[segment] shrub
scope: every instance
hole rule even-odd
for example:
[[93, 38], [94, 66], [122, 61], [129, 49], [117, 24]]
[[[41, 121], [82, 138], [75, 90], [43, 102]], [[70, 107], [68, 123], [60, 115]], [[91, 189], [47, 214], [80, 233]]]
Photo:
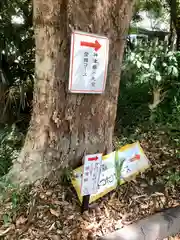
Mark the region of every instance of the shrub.
[[164, 126], [166, 125], [168, 129], [180, 131], [180, 80], [179, 74], [180, 68], [180, 52], [170, 50], [166, 43], [157, 41], [139, 41], [132, 51], [129, 49], [126, 50], [122, 72], [121, 84], [117, 115], [117, 120], [121, 123], [123, 127], [134, 128], [137, 126], [142, 125], [148, 121], [154, 124], [158, 124]]
[[19, 132], [15, 126], [14, 124], [11, 128], [7, 126], [1, 129], [0, 130], [0, 177], [4, 176], [8, 171], [10, 166], [12, 165], [12, 161], [17, 158], [20, 148], [22, 145], [22, 143], [24, 136], [21, 132]]

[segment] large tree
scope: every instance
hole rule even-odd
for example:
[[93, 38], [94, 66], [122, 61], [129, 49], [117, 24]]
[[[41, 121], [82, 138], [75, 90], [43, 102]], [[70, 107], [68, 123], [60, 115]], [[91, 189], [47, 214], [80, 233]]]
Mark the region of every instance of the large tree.
[[[121, 65], [127, 32], [131, 18], [133, 7], [133, 0], [91, 0], [87, 1], [83, 0], [34, 0], [34, 21], [36, 50], [35, 79], [33, 109], [29, 130], [27, 134], [24, 146], [18, 159], [14, 164], [10, 173], [15, 179], [24, 183], [32, 182], [41, 177], [46, 175], [54, 169], [62, 168], [70, 164], [74, 166], [80, 163], [85, 153], [108, 152], [112, 151], [112, 141], [116, 111], [121, 69]], [[91, 32], [106, 36], [110, 39], [110, 52], [107, 83], [105, 93], [101, 95], [75, 94], [67, 93], [69, 65], [70, 39], [71, 33], [73, 29]]]

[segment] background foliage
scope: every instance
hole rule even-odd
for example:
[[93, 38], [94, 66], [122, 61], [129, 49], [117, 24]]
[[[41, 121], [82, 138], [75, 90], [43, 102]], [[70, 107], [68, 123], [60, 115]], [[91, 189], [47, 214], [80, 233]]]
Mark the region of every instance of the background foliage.
[[118, 121], [124, 126], [134, 127], [143, 124], [148, 121], [152, 123], [156, 123], [167, 126], [174, 129], [179, 129], [180, 119], [180, 87], [179, 75], [180, 63], [180, 52], [173, 51], [169, 50], [168, 45], [164, 42], [159, 42], [158, 40], [152, 41], [143, 40], [145, 41], [139, 41], [133, 51], [129, 49], [126, 53], [124, 61], [119, 102], [119, 112]]
[[27, 0], [2, 0], [0, 3], [0, 106], [2, 114], [1, 113], [0, 123], [6, 123], [11, 124], [17, 121], [23, 123], [26, 129], [27, 126], [28, 117], [31, 105], [33, 87], [34, 65], [34, 41], [33, 37], [32, 14], [32, 10], [31, 1]]

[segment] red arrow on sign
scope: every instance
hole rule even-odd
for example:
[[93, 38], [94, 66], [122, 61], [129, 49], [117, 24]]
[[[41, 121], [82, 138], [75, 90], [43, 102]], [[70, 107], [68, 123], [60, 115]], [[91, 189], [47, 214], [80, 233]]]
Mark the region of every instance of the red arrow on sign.
[[141, 156], [138, 154], [136, 154], [132, 159], [131, 157], [130, 161], [133, 162], [138, 160], [140, 160]]
[[81, 41], [81, 46], [83, 46], [90, 47], [95, 49], [95, 51], [97, 51], [101, 48], [101, 44], [96, 40], [95, 39], [95, 43], [91, 42], [87, 42]]
[[98, 159], [97, 155], [96, 157], [90, 158], [88, 158], [88, 161], [97, 161]]

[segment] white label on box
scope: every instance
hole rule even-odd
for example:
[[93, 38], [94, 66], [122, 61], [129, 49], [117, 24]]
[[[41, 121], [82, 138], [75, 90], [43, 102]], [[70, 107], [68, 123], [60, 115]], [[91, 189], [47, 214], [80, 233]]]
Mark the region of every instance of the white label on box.
[[98, 188], [99, 179], [101, 170], [102, 158], [102, 154], [92, 154], [94, 155], [89, 155], [85, 156], [84, 166], [83, 171], [82, 183], [81, 188], [81, 194], [82, 196], [94, 194], [97, 192]]

